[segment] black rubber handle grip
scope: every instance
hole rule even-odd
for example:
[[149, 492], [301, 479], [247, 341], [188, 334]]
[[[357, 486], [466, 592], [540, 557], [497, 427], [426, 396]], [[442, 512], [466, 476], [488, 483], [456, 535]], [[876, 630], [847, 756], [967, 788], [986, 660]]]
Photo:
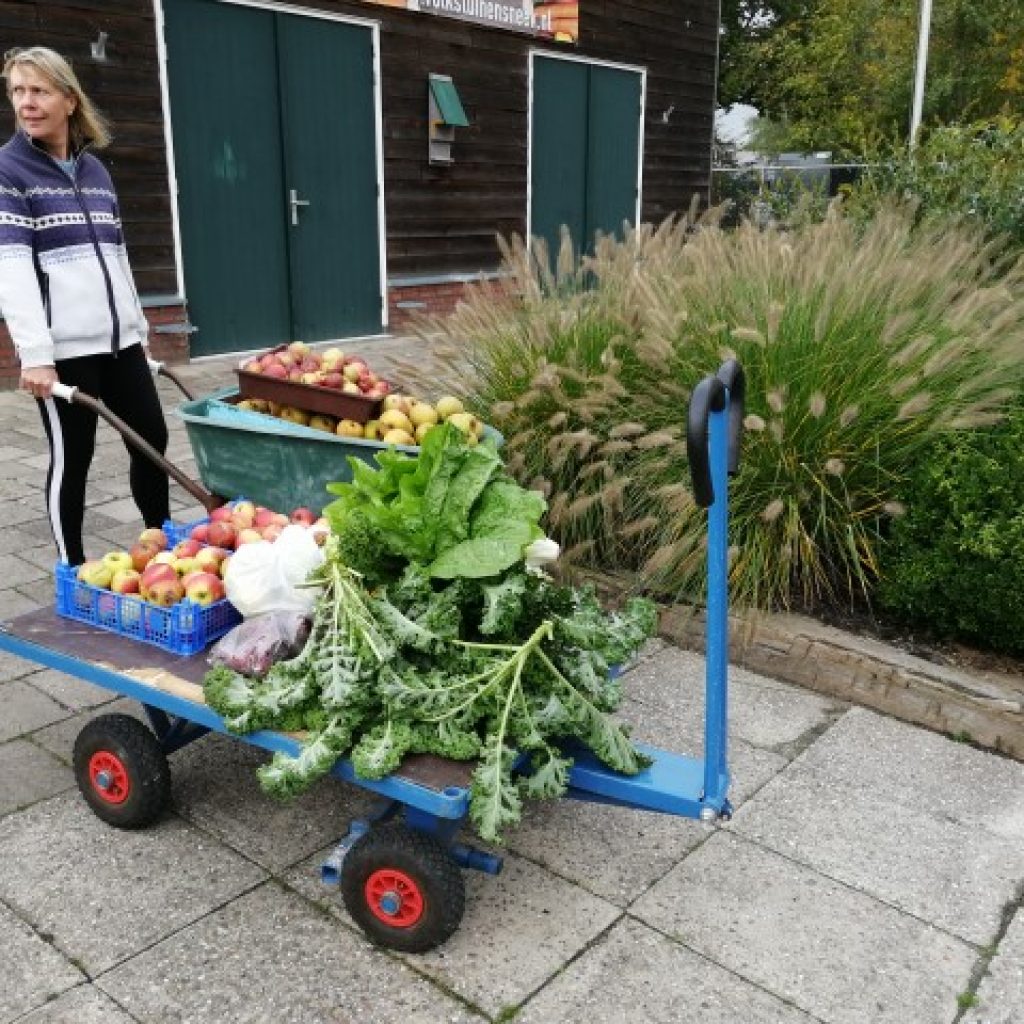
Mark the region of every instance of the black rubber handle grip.
[[725, 385], [718, 377], [706, 376], [696, 387], [691, 395], [688, 413], [686, 442], [695, 502], [702, 508], [708, 508], [714, 501], [714, 492], [711, 475], [709, 451], [709, 419], [712, 412], [720, 412], [724, 408], [726, 398]]
[[729, 391], [729, 400], [728, 471], [731, 476], [738, 472], [744, 413], [745, 385], [745, 373], [740, 363], [734, 358], [723, 363], [716, 375]]

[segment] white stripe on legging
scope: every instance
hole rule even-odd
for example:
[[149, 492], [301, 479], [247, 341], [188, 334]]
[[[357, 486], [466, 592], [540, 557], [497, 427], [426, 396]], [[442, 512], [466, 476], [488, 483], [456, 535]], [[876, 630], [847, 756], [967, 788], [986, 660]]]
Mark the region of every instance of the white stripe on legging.
[[67, 553], [60, 515], [60, 494], [64, 471], [65, 453], [60, 420], [53, 397], [44, 399], [44, 405], [49, 423], [51, 438], [51, 465], [52, 469], [48, 497], [48, 508], [51, 527], [58, 549], [61, 561], [67, 562]]

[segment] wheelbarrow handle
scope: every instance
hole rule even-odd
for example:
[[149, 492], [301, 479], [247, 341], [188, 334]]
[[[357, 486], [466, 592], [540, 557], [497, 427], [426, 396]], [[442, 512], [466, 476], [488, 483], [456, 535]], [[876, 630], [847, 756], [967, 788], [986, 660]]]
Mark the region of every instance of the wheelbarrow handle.
[[190, 401], [194, 400], [194, 395], [191, 391], [181, 380], [181, 379], [162, 362], [148, 358], [148, 364], [151, 372], [155, 375], [161, 375], [172, 381], [182, 393], [186, 399]]
[[223, 498], [213, 494], [197, 483], [166, 459], [164, 455], [158, 451], [114, 413], [102, 402], [91, 396], [80, 392], [78, 388], [55, 382], [51, 388], [51, 395], [56, 398], [88, 408], [102, 418], [122, 436], [125, 441], [141, 452], [170, 477], [178, 483], [202, 505], [209, 512], [225, 503]]

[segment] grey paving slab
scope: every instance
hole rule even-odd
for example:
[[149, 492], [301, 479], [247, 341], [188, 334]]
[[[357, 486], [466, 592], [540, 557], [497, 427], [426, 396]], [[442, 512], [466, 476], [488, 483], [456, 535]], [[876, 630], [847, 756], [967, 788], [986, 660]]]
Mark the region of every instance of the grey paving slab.
[[[108, 703], [97, 708], [88, 708], [82, 711], [77, 711], [53, 725], [42, 728], [32, 734], [32, 741], [67, 763], [71, 762], [73, 746], [78, 734], [87, 722], [101, 714], [117, 713], [130, 715], [146, 723], [146, 716], [143, 708], [138, 702], [124, 698], [114, 698]], [[110, 697], [114, 697], [111, 691], [104, 691]]]
[[84, 975], [8, 908], [0, 902], [0, 932], [3, 936], [3, 954], [0, 958], [0, 1024], [7, 1024], [84, 980]]
[[5, 709], [0, 719], [0, 742], [28, 733], [68, 717], [69, 712], [48, 696], [33, 687], [23, 680], [15, 680], [0, 684], [0, 701]]
[[46, 751], [25, 740], [14, 740], [0, 744], [0, 816], [58, 793], [75, 785], [73, 774], [68, 766]]
[[807, 770], [874, 792], [885, 804], [913, 807], [954, 821], [981, 827], [1007, 838], [1024, 842], [1024, 763], [950, 741], [942, 736], [861, 708], [853, 708], [795, 762], [791, 771], [798, 773]]
[[[633, 809], [565, 799], [556, 801], [539, 801], [528, 803], [521, 824], [508, 834], [508, 847], [623, 908], [629, 904], [708, 835], [705, 826], [692, 820]], [[729, 797], [737, 806], [787, 764], [781, 756], [735, 741], [729, 754], [733, 782]], [[634, 737], [667, 749], [694, 754], [694, 749], [680, 748], [679, 735], [683, 730], [678, 717], [626, 700], [621, 716], [634, 725]]]
[[[8, 445], [0, 445], [0, 463], [15, 460], [21, 460], [34, 454], [30, 448]], [[40, 424], [40, 430], [42, 430], [42, 425]]]
[[29, 522], [39, 518], [41, 512], [40, 501], [40, 495], [35, 494], [0, 501], [0, 521], [10, 526], [20, 526], [27, 530]]
[[21, 584], [11, 593], [16, 593], [37, 607], [49, 607], [53, 605], [55, 588], [52, 574], [48, 574], [36, 580]]
[[53, 936], [54, 945], [93, 976], [130, 957], [237, 896], [266, 876], [263, 871], [199, 830], [171, 817], [144, 831], [114, 830], [95, 817], [75, 790], [0, 819], [0, 898], [14, 907], [38, 930]]
[[135, 1024], [135, 1019], [122, 1011], [112, 1000], [94, 986], [86, 984], [74, 988], [19, 1020], [19, 1024]]
[[[23, 594], [16, 590], [0, 590], [0, 621], [8, 621], [18, 616], [34, 610], [41, 606], [39, 601]], [[52, 602], [52, 593], [48, 601]]]
[[44, 571], [47, 576], [52, 576], [58, 556], [55, 546], [52, 542], [39, 542], [37, 538], [32, 538], [34, 545], [19, 551], [19, 557], [29, 563]]
[[701, 954], [829, 1024], [934, 1024], [952, 1020], [957, 1008], [956, 996], [967, 987], [976, 954], [971, 945], [872, 898], [723, 829], [690, 855], [636, 903], [630, 913]]
[[32, 582], [51, 575], [50, 571], [41, 568], [15, 554], [0, 554], [0, 579], [5, 587], [16, 587], [24, 583]]
[[[0, 552], [7, 553], [24, 551], [28, 549], [41, 547], [44, 542], [34, 535], [17, 527], [9, 527], [0, 532]], [[52, 538], [48, 541], [52, 545]]]
[[853, 787], [810, 772], [796, 777], [787, 772], [775, 779], [753, 801], [737, 811], [732, 828], [755, 841], [979, 945], [990, 942], [997, 933], [1003, 908], [1024, 881], [1024, 846], [984, 830], [943, 819], [907, 806], [887, 807], [883, 792]]
[[37, 670], [38, 664], [6, 652], [0, 652], [0, 683], [25, 676]]
[[[631, 725], [631, 734], [636, 739], [666, 750], [698, 758], [703, 757], [704, 729], [702, 713], [694, 718], [693, 708], [674, 709], [657, 707], [627, 698], [622, 704], [621, 717]], [[730, 727], [727, 742], [727, 761], [731, 778], [730, 799], [734, 806], [739, 806], [788, 763], [787, 757], [774, 751], [753, 745], [736, 736]]]
[[0, 482], [0, 501], [15, 498], [23, 498], [33, 490], [41, 490], [45, 479], [33, 482], [15, 477], [10, 477], [6, 475], [7, 466], [0, 467]]
[[132, 498], [128, 497], [104, 502], [93, 506], [96, 512], [121, 524], [138, 524], [141, 531], [139, 510]]
[[332, 778], [321, 780], [308, 793], [288, 801], [275, 800], [261, 792], [256, 774], [257, 767], [270, 759], [271, 754], [234, 739], [211, 734], [179, 751], [172, 760], [174, 807], [180, 814], [210, 831], [232, 847], [276, 873], [308, 857], [328, 843], [335, 843], [347, 832], [350, 819], [366, 815], [372, 799], [367, 791]]
[[[491, 1014], [519, 1004], [554, 975], [618, 917], [621, 912], [611, 904], [519, 857], [507, 855], [502, 873], [496, 877], [473, 871], [465, 872], [466, 894], [465, 916], [459, 930], [438, 950], [408, 958], [416, 969], [438, 980], [443, 986]], [[314, 872], [329, 851], [324, 849], [307, 864], [283, 876], [286, 882], [340, 919], [352, 923], [338, 894], [320, 884]]]
[[977, 992], [977, 1002], [963, 1018], [963, 1024], [1020, 1024], [1024, 1019], [1024, 910], [1018, 908], [1015, 918], [1011, 922], [1000, 944], [997, 954], [990, 963]]
[[[842, 706], [835, 701], [749, 673], [730, 669], [729, 722], [730, 734], [759, 747], [778, 748], [794, 743], [806, 734], [827, 724]], [[703, 720], [705, 677], [704, 659], [695, 654], [669, 647], [655, 657], [642, 663], [624, 676], [624, 692], [633, 699], [657, 707], [686, 711], [694, 724]]]
[[813, 1018], [635, 920], [624, 919], [526, 1003], [514, 1020], [519, 1024], [637, 1024], [813, 1024]]
[[443, 1024], [470, 1024], [484, 1019], [392, 957], [369, 946], [361, 937], [323, 915], [297, 896], [269, 882], [99, 978], [97, 985], [140, 1021], [182, 1024]]
[[111, 691], [80, 679], [52, 669], [44, 669], [24, 677], [23, 681], [51, 698], [63, 707], [76, 712], [101, 706], [114, 700], [115, 696]]

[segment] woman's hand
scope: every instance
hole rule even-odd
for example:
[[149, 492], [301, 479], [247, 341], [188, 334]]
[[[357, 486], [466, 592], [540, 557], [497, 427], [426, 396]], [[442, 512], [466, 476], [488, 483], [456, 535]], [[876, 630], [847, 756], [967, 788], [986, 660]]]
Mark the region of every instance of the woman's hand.
[[41, 366], [21, 370], [20, 387], [37, 398], [50, 398], [52, 385], [59, 380], [54, 366]]

